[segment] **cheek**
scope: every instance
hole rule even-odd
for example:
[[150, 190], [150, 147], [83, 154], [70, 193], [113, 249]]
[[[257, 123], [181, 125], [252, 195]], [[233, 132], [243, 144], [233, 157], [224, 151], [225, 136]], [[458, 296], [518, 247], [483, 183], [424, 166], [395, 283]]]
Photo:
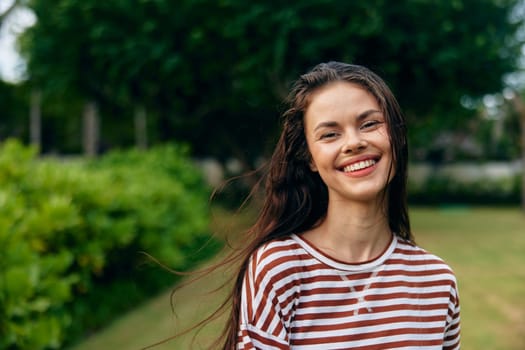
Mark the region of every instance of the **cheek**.
[[305, 158], [308, 159], [308, 163], [311, 171], [316, 172], [318, 171], [317, 163], [316, 161], [318, 157], [316, 151], [316, 149], [312, 147], [308, 142], [305, 151]]
[[391, 140], [389, 135], [387, 131], [385, 129], [381, 129], [375, 134], [371, 140], [374, 144], [380, 148], [382, 152], [391, 156], [392, 148]]
[[391, 137], [386, 127], [387, 126], [382, 126], [382, 127], [378, 129], [376, 134], [375, 135], [376, 140], [379, 142], [386, 144], [386, 143], [390, 144], [391, 142]]

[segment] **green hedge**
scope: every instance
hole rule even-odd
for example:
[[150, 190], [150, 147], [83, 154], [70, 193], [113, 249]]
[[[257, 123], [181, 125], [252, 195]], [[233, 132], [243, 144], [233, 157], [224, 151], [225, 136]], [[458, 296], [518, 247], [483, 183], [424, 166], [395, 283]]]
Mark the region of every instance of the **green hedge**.
[[521, 200], [521, 178], [519, 174], [511, 177], [496, 179], [486, 178], [488, 179], [465, 182], [461, 182], [445, 176], [432, 176], [421, 184], [416, 185], [409, 182], [408, 195], [410, 204], [419, 205], [465, 205], [519, 205]]
[[[15, 141], [8, 141], [0, 146], [0, 349], [50, 349], [61, 348], [86, 333], [103, 326], [120, 313], [133, 307], [145, 298], [172, 284], [176, 277], [153, 263], [143, 252], [150, 254], [172, 268], [183, 270], [216, 250], [218, 243], [205, 245], [209, 238], [208, 229], [208, 189], [204, 184], [201, 174], [192, 166], [184, 146], [165, 146], [146, 152], [133, 151], [115, 152], [94, 161], [45, 159], [35, 158], [35, 152]], [[208, 248], [198, 250], [204, 245]]]

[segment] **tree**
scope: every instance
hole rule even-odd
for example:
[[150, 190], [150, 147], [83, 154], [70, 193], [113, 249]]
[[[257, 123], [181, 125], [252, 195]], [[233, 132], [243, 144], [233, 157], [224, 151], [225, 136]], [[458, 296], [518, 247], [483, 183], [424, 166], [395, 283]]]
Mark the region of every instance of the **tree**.
[[[55, 1], [41, 0], [29, 3], [31, 8], [37, 16], [38, 23], [23, 35], [24, 50], [30, 50], [28, 65], [31, 85], [49, 94], [61, 95], [71, 99], [80, 98], [85, 101], [84, 114], [84, 150], [87, 155], [92, 155], [99, 146], [95, 144], [97, 139], [94, 135], [98, 135], [97, 124], [97, 102], [102, 99], [101, 92], [101, 83], [97, 76], [93, 74], [92, 65], [92, 60], [85, 54], [89, 47], [88, 27], [93, 20], [89, 11], [83, 11], [83, 6], [75, 1], [63, 1], [59, 3]], [[42, 15], [46, 15], [44, 21]], [[53, 7], [53, 11], [48, 10]]]
[[58, 86], [108, 105], [118, 105], [128, 116], [106, 116], [127, 125], [132, 125], [132, 110], [146, 109], [153, 118], [161, 141], [176, 138], [190, 142], [196, 154], [226, 158], [233, 155], [252, 166], [259, 156], [266, 154], [276, 134], [280, 102], [286, 93], [290, 80], [320, 61], [335, 60], [348, 61], [369, 66], [389, 82], [409, 118], [412, 144], [417, 147], [424, 144], [440, 130], [461, 125], [472, 112], [460, 106], [461, 96], [477, 96], [501, 90], [502, 75], [515, 69], [521, 43], [515, 36], [521, 22], [508, 20], [517, 0], [462, 0], [439, 2], [428, 0], [404, 0], [393, 3], [382, 0], [358, 1], [316, 0], [284, 3], [266, 1], [156, 0], [99, 2], [95, 0], [32, 0], [32, 6], [39, 21], [25, 38], [31, 78], [47, 83], [49, 89]]

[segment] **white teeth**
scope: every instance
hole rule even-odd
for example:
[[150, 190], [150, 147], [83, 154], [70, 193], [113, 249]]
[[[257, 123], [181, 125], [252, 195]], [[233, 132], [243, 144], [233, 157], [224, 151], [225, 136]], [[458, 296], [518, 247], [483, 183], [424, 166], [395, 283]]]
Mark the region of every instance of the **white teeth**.
[[361, 161], [344, 167], [343, 170], [345, 172], [351, 172], [363, 169], [374, 165], [375, 163], [376, 165], [376, 161], [371, 159], [369, 160]]

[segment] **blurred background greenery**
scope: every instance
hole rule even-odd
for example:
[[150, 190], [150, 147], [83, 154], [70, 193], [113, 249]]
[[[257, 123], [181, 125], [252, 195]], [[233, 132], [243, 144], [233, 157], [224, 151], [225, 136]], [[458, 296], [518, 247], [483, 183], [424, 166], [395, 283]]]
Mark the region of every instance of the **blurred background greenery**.
[[[287, 2], [226, 0], [113, 0], [1, 0], [0, 5], [0, 30], [4, 31], [19, 12], [29, 13], [33, 23], [16, 38], [23, 61], [18, 79], [0, 82], [0, 349], [56, 349], [82, 343], [87, 336], [107, 327], [114, 319], [175, 284], [177, 277], [151, 263], [148, 253], [172, 269], [185, 270], [214, 255], [223, 243], [214, 234], [225, 229], [210, 219], [212, 212], [236, 222], [226, 231], [236, 233], [249, 219], [231, 214], [256, 179], [248, 176], [230, 184], [209, 204], [211, 190], [226, 178], [257, 169], [270, 154], [279, 130], [279, 114], [291, 80], [321, 61], [336, 60], [366, 65], [384, 77], [399, 100], [410, 124], [410, 205], [415, 208], [416, 237], [452, 263], [460, 278], [464, 311], [465, 348], [522, 349], [524, 345], [525, 306], [521, 300], [525, 279], [522, 271], [525, 227], [521, 206], [525, 209], [525, 83], [523, 49], [525, 41], [525, 3], [521, 0], [432, 0], [364, 1], [308, 0]], [[138, 334], [152, 342], [170, 333], [142, 333], [144, 322], [155, 326], [156, 316], [147, 318], [151, 311], [170, 318], [169, 297], [161, 293], [161, 309], [143, 309], [132, 329], [106, 333], [100, 342], [84, 348], [101, 348], [123, 336], [133, 343], [108, 345], [106, 349], [137, 348], [146, 344], [129, 335]], [[184, 304], [191, 310], [200, 303], [184, 292]], [[201, 312], [189, 312], [199, 319]]]

